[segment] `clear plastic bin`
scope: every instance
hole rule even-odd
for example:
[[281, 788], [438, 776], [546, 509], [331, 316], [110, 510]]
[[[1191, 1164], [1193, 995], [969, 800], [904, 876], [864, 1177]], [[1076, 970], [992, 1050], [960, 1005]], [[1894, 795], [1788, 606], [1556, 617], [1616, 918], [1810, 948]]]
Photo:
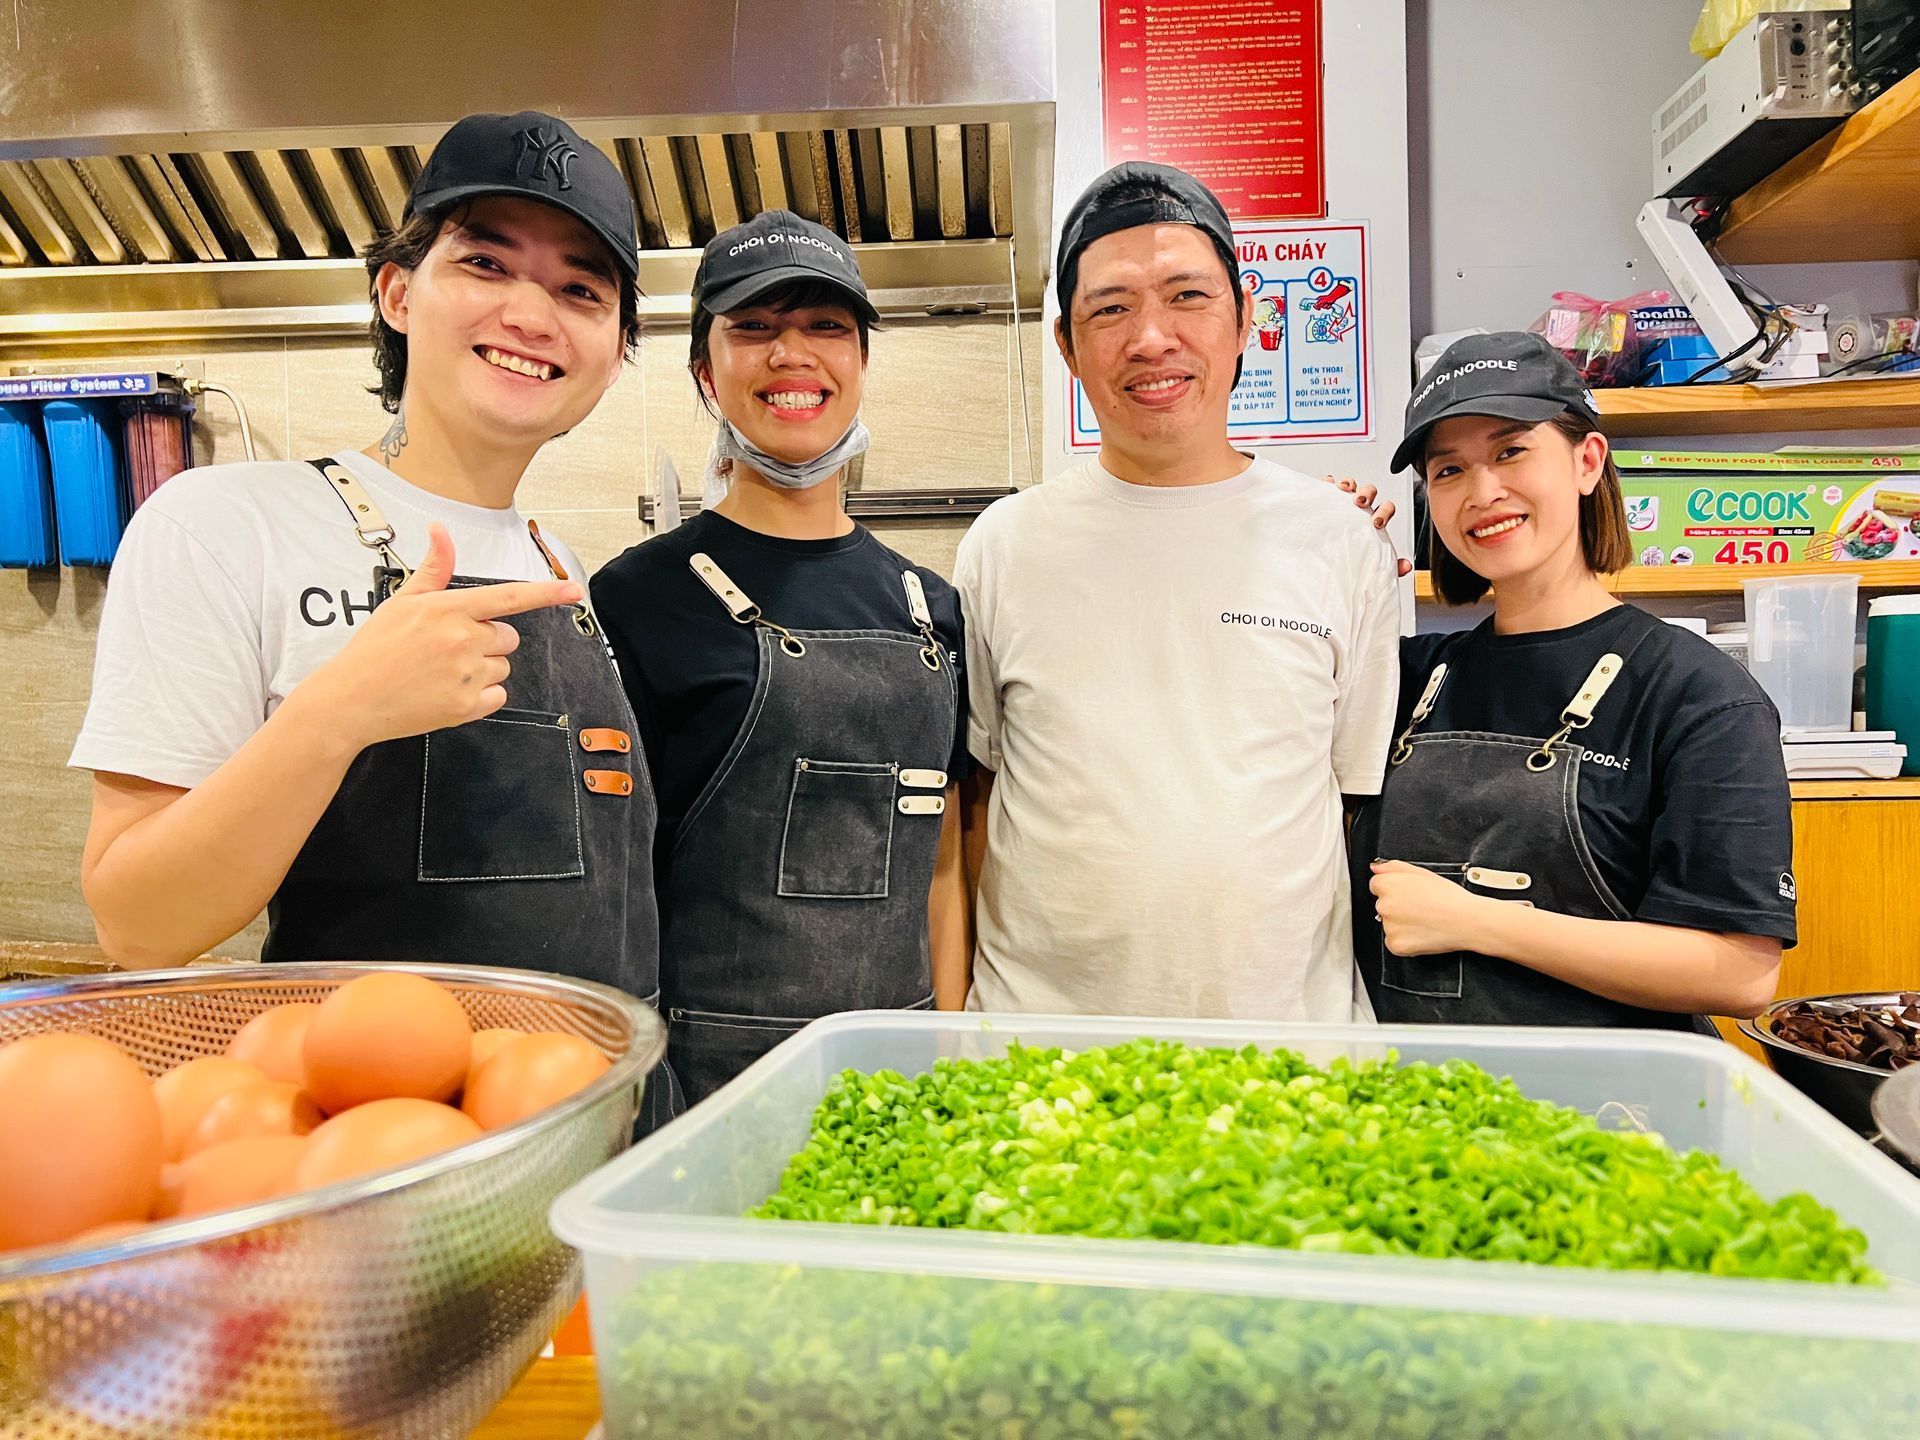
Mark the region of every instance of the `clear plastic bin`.
[[[815, 1022], [694, 1112], [563, 1194], [551, 1212], [555, 1232], [584, 1252], [608, 1437], [1054, 1440], [1069, 1437], [1307, 1437], [1669, 1437], [1842, 1435], [1909, 1423], [1920, 1410], [1920, 1183], [1732, 1045], [1674, 1033], [1447, 1027], [1329, 1027], [1162, 1020], [861, 1012]], [[1866, 1233], [1887, 1289], [1195, 1245], [747, 1220], [740, 1215], [772, 1192], [831, 1077], [846, 1068], [924, 1073], [938, 1057], [997, 1057], [1010, 1041], [1082, 1049], [1148, 1035], [1205, 1045], [1288, 1046], [1323, 1064], [1338, 1056], [1434, 1061], [1460, 1056], [1516, 1080], [1527, 1093], [1721, 1155], [1767, 1196], [1807, 1190]]]
[[1858, 575], [1834, 575], [1750, 579], [1743, 581], [1748, 634], [1748, 670], [1775, 703], [1785, 730], [1851, 730]]

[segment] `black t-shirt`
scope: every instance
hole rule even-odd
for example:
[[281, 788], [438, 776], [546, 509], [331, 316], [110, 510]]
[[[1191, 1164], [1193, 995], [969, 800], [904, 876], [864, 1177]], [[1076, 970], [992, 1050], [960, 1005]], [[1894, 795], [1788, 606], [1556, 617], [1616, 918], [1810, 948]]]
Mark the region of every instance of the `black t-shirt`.
[[960, 701], [948, 779], [955, 782], [967, 773], [964, 648], [958, 593], [934, 572], [911, 564], [862, 527], [828, 540], [795, 540], [759, 534], [712, 512], [703, 512], [677, 528], [629, 549], [603, 567], [591, 582], [592, 602], [613, 648], [637, 721], [660, 808], [657, 851], [665, 854], [680, 821], [722, 761], [746, 717], [757, 677], [757, 627], [738, 624], [689, 566], [691, 555], [704, 551], [759, 606], [766, 619], [795, 630], [886, 629], [911, 633], [901, 574], [912, 567], [922, 581], [936, 635], [954, 668]]
[[1436, 664], [1450, 667], [1436, 706], [1419, 731], [1474, 730], [1544, 739], [1560, 727], [1559, 715], [1604, 653], [1632, 655], [1578, 738], [1583, 748], [1578, 819], [1607, 886], [1637, 920], [1711, 931], [1796, 939], [1790, 804], [1776, 709], [1744, 668], [1701, 638], [1630, 605], [1620, 605], [1574, 627], [1524, 634], [1496, 635], [1491, 618], [1467, 633], [1409, 636], [1401, 642], [1402, 681], [1395, 733], [1403, 729]]

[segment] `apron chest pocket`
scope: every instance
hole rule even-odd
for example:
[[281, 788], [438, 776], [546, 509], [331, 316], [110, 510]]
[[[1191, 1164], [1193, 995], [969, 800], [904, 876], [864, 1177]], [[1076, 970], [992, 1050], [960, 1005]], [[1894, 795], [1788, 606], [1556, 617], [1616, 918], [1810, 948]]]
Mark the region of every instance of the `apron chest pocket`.
[[777, 895], [788, 898], [879, 899], [888, 897], [897, 765], [802, 758], [796, 761], [780, 855]]
[[579, 878], [584, 875], [579, 804], [580, 785], [575, 774], [572, 739], [566, 715], [503, 708], [489, 717], [426, 735], [417, 878], [425, 883]]
[[[1381, 974], [1383, 985], [1397, 991], [1430, 998], [1463, 999], [1465, 958], [1462, 952], [1449, 952], [1410, 957], [1400, 956], [1388, 949], [1382, 932], [1380, 944]], [[1464, 886], [1464, 865], [1412, 862], [1433, 873]]]

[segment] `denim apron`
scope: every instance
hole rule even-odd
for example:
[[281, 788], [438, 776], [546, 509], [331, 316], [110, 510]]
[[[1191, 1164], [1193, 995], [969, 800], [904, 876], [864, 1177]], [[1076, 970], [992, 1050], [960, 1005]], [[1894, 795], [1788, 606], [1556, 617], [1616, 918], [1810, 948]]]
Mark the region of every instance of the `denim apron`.
[[661, 1001], [669, 1023], [669, 1063], [689, 1104], [702, 1100], [811, 1019], [852, 1008], [930, 1008], [933, 1000], [927, 907], [941, 829], [959, 700], [955, 672], [937, 642], [919, 576], [903, 570], [901, 602], [909, 630], [788, 630], [768, 620], [707, 554], [694, 554], [690, 566], [736, 623], [755, 629], [758, 672], [746, 716], [722, 761], [681, 822], [662, 872]]
[[[644, 759], [632, 742], [637, 726], [606, 642], [587, 606], [536, 609], [507, 619], [520, 635], [508, 684], [510, 707], [467, 724], [374, 744], [361, 751], [270, 902], [264, 960], [434, 961], [543, 970], [605, 983], [658, 1004], [658, 922], [650, 857], [656, 810]], [[381, 557], [374, 569], [374, 604], [384, 603], [409, 573], [393, 549], [394, 531], [350, 469], [327, 459], [311, 462], [345, 504], [360, 542]], [[557, 579], [569, 578], [530, 520], [529, 532]], [[456, 575], [450, 589], [499, 583]], [[666, 1101], [650, 1084], [648, 1107]]]
[[1372, 858], [1399, 859], [1422, 867], [1476, 894], [1585, 918], [1621, 921], [1633, 919], [1603, 879], [1582, 829], [1578, 801], [1583, 748], [1577, 738], [1632, 657], [1604, 654], [1561, 713], [1561, 727], [1547, 739], [1474, 731], [1416, 732], [1435, 707], [1449, 667], [1437, 665], [1391, 755], [1380, 797], [1357, 821], [1350, 848], [1356, 952], [1378, 1019], [1384, 1023], [1547, 1025], [1699, 1029], [1697, 1018], [1615, 1002], [1517, 963], [1464, 951], [1403, 958], [1387, 948], [1368, 885]]

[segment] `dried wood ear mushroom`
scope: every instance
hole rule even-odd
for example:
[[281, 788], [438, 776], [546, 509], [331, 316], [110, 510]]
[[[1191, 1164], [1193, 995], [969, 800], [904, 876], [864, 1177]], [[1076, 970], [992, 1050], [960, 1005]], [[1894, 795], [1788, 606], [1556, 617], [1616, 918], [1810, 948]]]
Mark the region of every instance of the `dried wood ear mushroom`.
[[1920, 1062], [1920, 992], [1904, 992], [1890, 1002], [1862, 1005], [1830, 1001], [1799, 1001], [1780, 1010], [1772, 1017], [1771, 1030], [1776, 1037], [1812, 1053], [1894, 1071]]

